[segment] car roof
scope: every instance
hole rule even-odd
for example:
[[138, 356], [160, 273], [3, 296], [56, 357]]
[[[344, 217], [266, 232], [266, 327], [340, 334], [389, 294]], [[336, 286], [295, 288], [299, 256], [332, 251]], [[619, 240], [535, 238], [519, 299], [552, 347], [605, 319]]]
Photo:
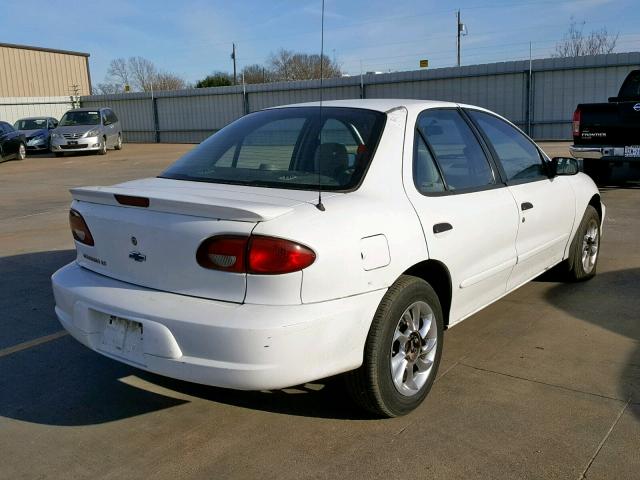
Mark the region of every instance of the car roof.
[[102, 107], [92, 108], [88, 108], [84, 107], [86, 108], [82, 108], [72, 109], [68, 110], [68, 112], [73, 112], [92, 111], [98, 111], [110, 108], [111, 107]]
[[[486, 110], [480, 107], [452, 102], [436, 100], [410, 99], [348, 99], [346, 100], [335, 100], [323, 101], [322, 105], [328, 107], [360, 108], [384, 112], [388, 112], [396, 108], [406, 108], [409, 110], [417, 110], [419, 111], [431, 108], [453, 108], [460, 107], [471, 108], [481, 110]], [[273, 108], [302, 107], [319, 106], [319, 101], [293, 104], [279, 106]]]
[[16, 121], [28, 120], [32, 120], [49, 119], [53, 119], [53, 117], [43, 116], [34, 116], [30, 117], [24, 117], [17, 120]]

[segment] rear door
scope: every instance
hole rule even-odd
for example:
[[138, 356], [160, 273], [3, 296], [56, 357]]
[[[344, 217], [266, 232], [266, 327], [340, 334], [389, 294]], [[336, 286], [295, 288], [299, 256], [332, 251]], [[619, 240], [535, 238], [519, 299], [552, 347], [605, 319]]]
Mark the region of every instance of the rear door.
[[560, 176], [549, 178], [543, 155], [533, 141], [509, 123], [490, 113], [468, 109], [468, 113], [485, 137], [489, 146], [498, 162], [502, 174], [519, 209], [519, 225], [516, 244], [517, 256], [517, 263], [509, 280], [507, 288], [512, 289], [531, 279], [562, 260], [574, 221], [575, 211], [575, 196], [568, 177]]
[[502, 182], [485, 147], [472, 127], [457, 108], [427, 109], [418, 116], [414, 135], [412, 177], [405, 179], [405, 188], [422, 224], [430, 258], [442, 262], [449, 270], [452, 282], [452, 302], [450, 315], [453, 322], [476, 311], [505, 293], [507, 280], [516, 261], [515, 244], [518, 226], [518, 213], [513, 197]]

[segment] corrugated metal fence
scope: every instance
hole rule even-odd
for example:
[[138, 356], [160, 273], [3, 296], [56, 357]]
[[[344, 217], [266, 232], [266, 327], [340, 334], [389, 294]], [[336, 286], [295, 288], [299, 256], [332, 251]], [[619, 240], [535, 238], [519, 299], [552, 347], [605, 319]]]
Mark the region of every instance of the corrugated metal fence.
[[68, 96], [63, 96], [59, 97], [4, 97], [0, 98], [0, 120], [13, 124], [17, 119], [34, 116], [50, 116], [58, 119], [68, 110], [74, 106], [72, 99]]
[[[572, 113], [578, 103], [607, 101], [608, 96], [615, 96], [622, 81], [630, 70], [640, 67], [640, 52], [634, 52], [571, 58], [554, 58], [534, 60], [530, 69], [529, 61], [518, 61], [459, 67], [330, 79], [324, 82], [323, 98], [327, 100], [358, 98], [410, 98], [444, 100], [477, 105], [490, 109], [508, 118], [537, 139], [569, 140]], [[200, 89], [167, 92], [122, 94], [118, 95], [81, 97], [83, 106], [111, 106], [122, 119], [127, 142], [198, 142], [235, 119], [247, 113], [277, 105], [318, 100], [320, 82], [308, 81]]]

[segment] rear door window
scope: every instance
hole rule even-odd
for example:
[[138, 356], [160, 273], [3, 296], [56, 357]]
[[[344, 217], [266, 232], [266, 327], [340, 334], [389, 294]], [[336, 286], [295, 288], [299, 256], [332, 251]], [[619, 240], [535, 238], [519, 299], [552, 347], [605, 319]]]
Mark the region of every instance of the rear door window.
[[521, 132], [503, 120], [491, 114], [475, 110], [468, 110], [469, 114], [483, 132], [493, 148], [504, 171], [508, 181], [514, 182], [539, 180], [548, 178], [546, 174], [541, 155], [536, 146]]
[[488, 160], [473, 131], [457, 110], [453, 109], [430, 109], [421, 113], [418, 119], [418, 128], [433, 153], [442, 173], [447, 189], [452, 191], [482, 188], [496, 184], [494, 173]]

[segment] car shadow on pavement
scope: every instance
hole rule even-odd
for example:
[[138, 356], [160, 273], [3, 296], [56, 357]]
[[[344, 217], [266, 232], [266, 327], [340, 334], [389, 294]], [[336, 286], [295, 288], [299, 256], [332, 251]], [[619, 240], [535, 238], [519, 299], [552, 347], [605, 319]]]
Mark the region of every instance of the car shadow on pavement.
[[[598, 273], [593, 279], [584, 282], [570, 283], [561, 283], [550, 288], [545, 294], [545, 299], [551, 304], [575, 317], [632, 340], [636, 344], [632, 352], [625, 361], [621, 377], [618, 382], [620, 399], [630, 399], [633, 404], [640, 403], [640, 268], [628, 269]], [[607, 301], [603, 302], [605, 295]]]
[[[360, 419], [368, 418], [347, 400], [340, 378], [333, 378], [298, 387], [272, 392], [243, 392], [200, 385], [171, 379], [152, 374], [106, 358], [86, 348], [67, 335], [32, 346], [25, 343], [61, 332], [62, 328], [54, 313], [54, 301], [49, 278], [55, 271], [75, 258], [75, 252], [70, 250], [33, 253], [0, 258], [0, 393], [0, 417], [41, 424], [65, 426], [91, 425], [120, 420], [177, 406], [189, 402], [188, 396], [238, 407], [303, 416], [342, 419]], [[23, 348], [18, 351], [6, 352], [21, 343]], [[130, 377], [137, 377], [149, 383], [130, 381]]]

